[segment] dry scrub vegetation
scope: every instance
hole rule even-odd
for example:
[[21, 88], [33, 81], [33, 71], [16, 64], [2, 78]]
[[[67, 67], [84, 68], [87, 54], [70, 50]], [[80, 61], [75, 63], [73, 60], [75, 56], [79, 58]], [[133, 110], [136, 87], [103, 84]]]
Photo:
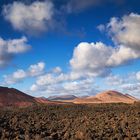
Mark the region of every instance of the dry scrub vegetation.
[[13, 108], [0, 109], [0, 139], [5, 140], [64, 140], [121, 140], [140, 140], [140, 103], [131, 105], [123, 104], [105, 104], [83, 105], [45, 105], [34, 106], [26, 108], [19, 108], [21, 109]]

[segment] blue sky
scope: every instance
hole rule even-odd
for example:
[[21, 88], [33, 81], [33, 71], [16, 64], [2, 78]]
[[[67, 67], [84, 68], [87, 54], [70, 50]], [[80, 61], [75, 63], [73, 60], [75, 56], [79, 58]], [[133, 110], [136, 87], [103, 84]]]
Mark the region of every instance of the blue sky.
[[71, 94], [80, 95], [93, 95], [100, 91], [112, 89], [139, 97], [140, 88], [140, 40], [138, 36], [140, 35], [140, 2], [137, 0], [120, 0], [116, 2], [112, 0], [81, 0], [80, 2], [77, 0], [46, 0], [36, 1], [30, 0], [22, 1], [24, 0], [17, 1], [11, 0], [9, 1], [1, 1], [0, 13], [0, 82], [1, 86], [5, 86], [17, 88], [34, 96], [44, 96], [46, 97], [54, 95]]

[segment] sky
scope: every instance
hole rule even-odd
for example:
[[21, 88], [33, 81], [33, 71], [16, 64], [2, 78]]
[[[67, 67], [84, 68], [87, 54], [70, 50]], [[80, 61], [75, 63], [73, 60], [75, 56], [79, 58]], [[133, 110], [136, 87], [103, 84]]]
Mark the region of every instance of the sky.
[[0, 78], [0, 85], [3, 86], [16, 88], [33, 96], [39, 97], [43, 96], [45, 97], [59, 95], [73, 94], [78, 96], [89, 95], [93, 95], [106, 90], [115, 90], [132, 95], [140, 99], [140, 1], [136, 0], [74, 0], [2, 0], [0, 3]]

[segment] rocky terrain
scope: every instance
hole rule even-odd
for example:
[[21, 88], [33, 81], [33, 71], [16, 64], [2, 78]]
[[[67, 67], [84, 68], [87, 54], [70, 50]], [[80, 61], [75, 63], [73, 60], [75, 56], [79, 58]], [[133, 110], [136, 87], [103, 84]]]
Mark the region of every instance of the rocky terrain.
[[140, 140], [140, 103], [129, 104], [125, 104], [119, 103], [117, 104], [101, 104], [79, 105], [47, 105], [33, 106], [26, 108], [6, 108], [0, 109], [0, 139], [3, 140]]
[[[127, 94], [123, 94], [116, 91], [108, 91], [101, 93], [97, 94], [96, 96], [78, 97], [72, 95], [59, 97], [55, 97], [51, 100], [44, 97], [35, 98], [24, 93], [18, 90], [11, 88], [4, 87], [0, 87], [0, 139], [3, 140], [140, 140], [140, 104], [139, 100], [132, 96]], [[59, 99], [56, 102], [55, 99]]]

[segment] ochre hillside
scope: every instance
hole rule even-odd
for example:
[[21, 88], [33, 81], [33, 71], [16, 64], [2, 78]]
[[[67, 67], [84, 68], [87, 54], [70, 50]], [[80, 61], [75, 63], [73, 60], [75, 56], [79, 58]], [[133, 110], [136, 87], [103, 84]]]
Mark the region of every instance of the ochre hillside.
[[134, 97], [128, 94], [125, 95], [119, 92], [110, 90], [108, 91], [107, 91], [100, 93], [95, 96], [91, 96], [86, 98], [78, 98], [72, 101], [72, 102], [77, 103], [134, 103], [134, 102], [139, 100]]

